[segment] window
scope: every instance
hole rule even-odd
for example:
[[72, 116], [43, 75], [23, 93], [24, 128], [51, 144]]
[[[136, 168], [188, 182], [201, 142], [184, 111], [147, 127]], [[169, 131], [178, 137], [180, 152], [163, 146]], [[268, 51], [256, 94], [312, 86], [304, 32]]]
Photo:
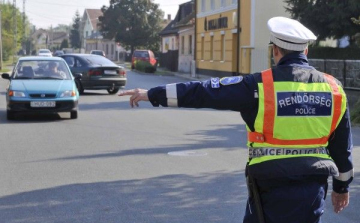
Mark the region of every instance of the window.
[[221, 7], [225, 7], [226, 5], [226, 0], [221, 0]]
[[77, 59], [76, 60], [76, 67], [82, 67], [86, 65], [81, 61], [82, 60]]
[[215, 0], [211, 0], [211, 10], [215, 10]]
[[111, 53], [113, 56], [114, 52], [114, 44], [111, 44]]
[[232, 4], [237, 4], [237, 0], [232, 0]]
[[75, 63], [75, 61], [73, 57], [72, 57], [66, 56], [68, 57], [64, 57], [64, 59], [68, 65], [69, 67], [73, 67]]
[[225, 61], [225, 35], [221, 35], [221, 61]]
[[201, 12], [205, 12], [206, 6], [205, 1], [207, 0], [202, 0], [201, 3]]
[[86, 36], [84, 37], [88, 37], [88, 31], [86, 31]]
[[210, 45], [210, 60], [213, 60], [214, 58], [214, 36], [211, 36]]
[[181, 54], [184, 55], [184, 46], [185, 48], [184, 36], [181, 36]]
[[204, 37], [202, 37], [201, 40], [201, 60], [204, 60], [204, 52], [205, 54], [204, 49]]
[[189, 37], [188, 41], [189, 39], [188, 44], [188, 51], [191, 56], [192, 52], [192, 35], [189, 35]]
[[110, 54], [109, 53], [109, 46], [110, 45], [106, 44], [106, 55]]

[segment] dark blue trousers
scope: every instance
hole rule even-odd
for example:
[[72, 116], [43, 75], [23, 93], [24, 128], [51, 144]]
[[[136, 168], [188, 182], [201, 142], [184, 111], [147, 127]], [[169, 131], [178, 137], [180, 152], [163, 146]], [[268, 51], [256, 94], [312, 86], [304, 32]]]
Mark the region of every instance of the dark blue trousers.
[[[285, 186], [278, 185], [275, 187], [265, 187], [259, 186], [260, 196], [261, 196], [262, 206], [265, 218], [265, 223], [322, 223], [320, 218], [324, 211], [326, 193], [327, 191], [327, 182], [319, 181], [299, 181], [299, 182], [283, 185]], [[246, 211], [243, 223], [259, 223], [255, 204], [253, 199], [249, 198], [247, 204]]]

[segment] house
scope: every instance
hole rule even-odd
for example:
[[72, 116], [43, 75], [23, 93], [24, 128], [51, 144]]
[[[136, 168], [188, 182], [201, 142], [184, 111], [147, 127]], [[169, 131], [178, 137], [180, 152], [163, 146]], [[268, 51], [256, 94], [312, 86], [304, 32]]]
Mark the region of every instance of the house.
[[267, 21], [272, 17], [278, 16], [291, 17], [285, 10], [286, 4], [281, 0], [274, 0], [270, 1], [266, 0], [249, 1], [227, 0], [196, 0], [196, 48], [195, 56], [196, 64], [196, 73], [208, 75], [227, 76], [251, 73], [269, 68], [271, 64], [270, 56], [271, 52], [268, 45], [270, 36], [267, 26]]
[[65, 39], [69, 41], [69, 34], [66, 32], [54, 32], [52, 31], [48, 32], [49, 39], [48, 37], [49, 46], [49, 49], [60, 49], [61, 44]]
[[[179, 64], [181, 71], [186, 72], [190, 72], [190, 62], [193, 56], [193, 47], [189, 47], [189, 43], [193, 46], [194, 38], [194, 30], [195, 22], [194, 24], [195, 13], [194, 0], [181, 4], [175, 17], [159, 34], [161, 38], [160, 54], [160, 65], [167, 68], [172, 71], [178, 71]], [[181, 47], [181, 51], [179, 53], [180, 40], [183, 40]], [[191, 36], [191, 40], [189, 40], [189, 36]]]
[[195, 10], [189, 14], [182, 20], [177, 23], [176, 26], [178, 28], [179, 42], [179, 52], [178, 71], [181, 72], [186, 73], [190, 73], [192, 68], [195, 64], [193, 62], [194, 58], [195, 26]]
[[90, 53], [91, 50], [104, 50], [105, 54], [108, 59], [116, 61], [120, 59], [119, 55], [126, 50], [123, 48], [112, 39], [112, 40], [107, 39], [103, 38], [98, 26], [98, 18], [103, 15], [102, 11], [99, 9], [85, 9], [82, 17], [81, 24], [82, 29], [81, 36], [82, 47], [86, 53]]
[[33, 41], [34, 45], [34, 49], [31, 50], [39, 51], [37, 50], [42, 49], [48, 48], [48, 41], [49, 37], [48, 35], [48, 31], [44, 29], [39, 29], [37, 30], [31, 34], [31, 38]]

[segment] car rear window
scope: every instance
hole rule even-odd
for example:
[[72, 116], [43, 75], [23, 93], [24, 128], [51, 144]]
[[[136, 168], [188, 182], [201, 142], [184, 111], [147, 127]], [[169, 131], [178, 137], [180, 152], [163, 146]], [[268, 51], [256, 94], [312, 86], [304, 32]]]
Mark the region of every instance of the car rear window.
[[98, 65], [113, 66], [118, 66], [110, 60], [104, 57], [96, 56], [85, 56], [84, 58], [90, 62], [92, 64]]
[[134, 53], [134, 57], [149, 57], [149, 53], [146, 51], [135, 51]]

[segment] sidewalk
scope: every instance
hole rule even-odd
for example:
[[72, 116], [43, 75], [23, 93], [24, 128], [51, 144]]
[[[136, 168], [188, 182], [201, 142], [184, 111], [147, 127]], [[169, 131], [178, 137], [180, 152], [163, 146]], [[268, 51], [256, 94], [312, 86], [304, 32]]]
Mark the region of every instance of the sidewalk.
[[190, 73], [172, 72], [160, 67], [159, 67], [156, 69], [160, 72], [162, 72], [175, 76], [190, 80], [197, 81], [201, 81], [208, 80], [212, 77], [210, 76], [199, 74], [195, 74], [193, 77]]
[[[152, 75], [160, 75], [175, 76], [190, 80], [191, 81], [201, 81], [208, 80], [212, 77], [210, 76], [200, 74], [196, 74], [193, 76], [192, 77], [190, 73], [186, 73], [176, 72], [170, 71], [165, 68], [161, 67], [158, 67], [156, 72], [152, 74]], [[125, 67], [125, 68], [134, 72], [141, 73], [143, 73], [137, 70], [131, 70], [131, 66], [129, 62], [124, 62], [126, 63], [116, 63], [119, 65]], [[151, 74], [149, 73], [145, 73], [147, 74]]]

